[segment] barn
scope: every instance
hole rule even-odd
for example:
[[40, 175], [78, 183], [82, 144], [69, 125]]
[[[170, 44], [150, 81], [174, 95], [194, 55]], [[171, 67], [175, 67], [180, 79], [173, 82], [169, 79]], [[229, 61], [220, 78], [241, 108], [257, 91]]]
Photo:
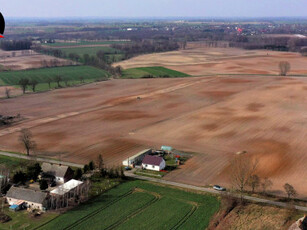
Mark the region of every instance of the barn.
[[146, 155], [143, 160], [142, 163], [142, 168], [145, 169], [150, 170], [159, 171], [164, 169], [166, 165], [165, 160], [164, 161], [163, 157], [150, 155]]

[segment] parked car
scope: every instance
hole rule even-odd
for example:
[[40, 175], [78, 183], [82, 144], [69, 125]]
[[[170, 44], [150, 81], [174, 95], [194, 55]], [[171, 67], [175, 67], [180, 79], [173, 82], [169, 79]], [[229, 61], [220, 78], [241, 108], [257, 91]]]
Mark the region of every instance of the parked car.
[[127, 171], [131, 170], [131, 167], [127, 166], [125, 168], [126, 172]]
[[226, 188], [223, 187], [218, 185], [214, 185], [213, 188], [214, 189], [218, 191], [226, 191]]

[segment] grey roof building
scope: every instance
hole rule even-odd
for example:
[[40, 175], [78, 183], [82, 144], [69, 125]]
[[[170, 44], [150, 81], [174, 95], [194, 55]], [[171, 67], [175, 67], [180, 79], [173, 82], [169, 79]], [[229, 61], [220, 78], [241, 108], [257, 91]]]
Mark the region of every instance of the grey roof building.
[[43, 204], [44, 203], [46, 199], [48, 194], [40, 191], [36, 191], [34, 190], [17, 187], [12, 186], [8, 192], [7, 191], [6, 197], [12, 199], [20, 200], [24, 200], [26, 202], [30, 202], [39, 204]]

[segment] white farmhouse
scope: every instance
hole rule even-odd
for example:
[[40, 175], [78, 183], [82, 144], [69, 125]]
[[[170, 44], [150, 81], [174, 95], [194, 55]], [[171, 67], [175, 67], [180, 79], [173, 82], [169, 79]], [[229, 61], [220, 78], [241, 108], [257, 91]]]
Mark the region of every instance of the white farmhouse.
[[166, 165], [165, 160], [164, 161], [163, 157], [158, 156], [146, 155], [143, 160], [142, 163], [142, 168], [149, 170], [159, 171], [164, 169]]

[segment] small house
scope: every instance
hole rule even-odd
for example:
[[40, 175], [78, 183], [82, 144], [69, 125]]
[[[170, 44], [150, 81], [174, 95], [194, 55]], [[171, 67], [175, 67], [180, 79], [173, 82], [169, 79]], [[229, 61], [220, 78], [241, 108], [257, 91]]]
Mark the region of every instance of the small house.
[[164, 161], [163, 157], [150, 155], [146, 155], [143, 160], [142, 163], [142, 168], [149, 170], [159, 171], [164, 169], [166, 165], [165, 160]]
[[45, 162], [42, 164], [42, 168], [43, 174], [44, 174], [56, 177], [55, 178], [57, 183], [64, 183], [72, 179], [74, 175], [74, 171], [68, 166], [60, 165], [56, 164], [46, 163]]
[[33, 209], [45, 210], [47, 203], [47, 198], [48, 194], [40, 191], [36, 191], [34, 190], [16, 187], [12, 186], [7, 193], [6, 196], [7, 201], [12, 208], [12, 210], [18, 210], [18, 208], [22, 205], [23, 205], [28, 208]]

